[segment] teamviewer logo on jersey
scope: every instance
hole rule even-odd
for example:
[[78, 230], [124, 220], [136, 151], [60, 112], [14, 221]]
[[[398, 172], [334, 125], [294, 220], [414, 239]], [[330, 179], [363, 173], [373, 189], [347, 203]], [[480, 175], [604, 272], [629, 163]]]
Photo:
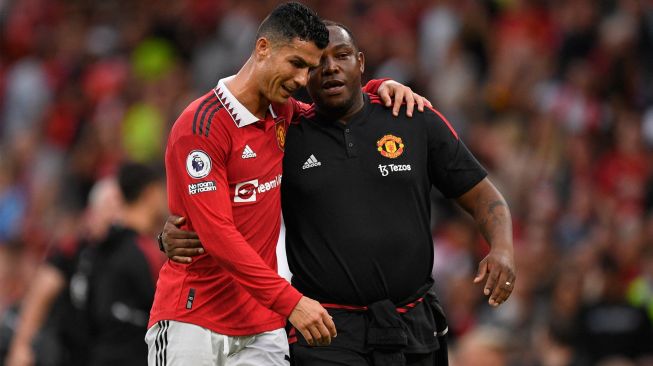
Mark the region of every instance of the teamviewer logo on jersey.
[[310, 156], [304, 164], [302, 169], [304, 170], [307, 169], [315, 167], [321, 166], [321, 162], [318, 161], [312, 153]]
[[257, 189], [259, 184], [258, 179], [247, 181], [246, 182], [238, 183], [235, 187], [234, 198], [234, 202], [238, 203], [251, 202], [256, 202], [256, 197]]

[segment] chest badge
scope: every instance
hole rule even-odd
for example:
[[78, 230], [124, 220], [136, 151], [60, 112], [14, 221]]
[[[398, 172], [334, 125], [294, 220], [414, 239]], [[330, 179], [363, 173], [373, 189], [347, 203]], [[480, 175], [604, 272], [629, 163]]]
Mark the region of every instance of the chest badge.
[[275, 133], [279, 148], [280, 148], [283, 152], [285, 148], [286, 130], [287, 129], [284, 118], [280, 118], [282, 119], [278, 119], [275, 125]]
[[404, 149], [404, 145], [402, 139], [391, 134], [387, 134], [377, 141], [377, 149], [382, 156], [393, 159], [399, 157], [403, 153]]

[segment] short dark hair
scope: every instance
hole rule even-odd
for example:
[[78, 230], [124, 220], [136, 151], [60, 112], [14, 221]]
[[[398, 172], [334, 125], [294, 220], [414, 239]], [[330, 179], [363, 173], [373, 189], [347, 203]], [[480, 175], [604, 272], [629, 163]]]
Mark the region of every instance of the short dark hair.
[[323, 21], [326, 27], [333, 26], [338, 27], [344, 30], [348, 35], [351, 40], [351, 42], [355, 49], [358, 50], [358, 46], [352, 32], [348, 27], [341, 23], [330, 20], [325, 20]]
[[257, 34], [257, 39], [264, 36], [273, 40], [280, 40], [291, 41], [295, 38], [312, 42], [320, 49], [324, 49], [328, 44], [329, 35], [325, 25], [313, 10], [300, 3], [294, 2], [288, 2], [280, 5], [272, 11], [260, 25]]
[[149, 186], [154, 183], [160, 182], [162, 179], [159, 173], [152, 167], [141, 163], [125, 162], [120, 167], [118, 171], [118, 183], [125, 203], [130, 204], [138, 200], [145, 189]]

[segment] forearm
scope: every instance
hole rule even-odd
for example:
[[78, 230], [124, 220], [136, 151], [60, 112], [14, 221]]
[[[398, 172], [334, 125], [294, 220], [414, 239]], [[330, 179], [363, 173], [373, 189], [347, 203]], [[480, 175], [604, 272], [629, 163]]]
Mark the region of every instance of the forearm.
[[501, 194], [489, 180], [485, 179], [462, 197], [458, 201], [473, 217], [476, 222], [481, 233], [493, 250], [512, 250], [513, 243], [511, 215], [507, 203]]
[[501, 194], [495, 188], [492, 192], [479, 198], [478, 205], [474, 212], [474, 218], [478, 226], [480, 231], [492, 249], [502, 250], [503, 249], [512, 251], [513, 240], [512, 235], [512, 228], [511, 215], [507, 204]]
[[246, 240], [230, 221], [224, 221], [215, 217], [207, 222], [199, 220], [195, 227], [207, 253], [215, 260], [248, 292], [262, 305], [284, 316], [288, 316], [301, 297], [300, 293], [295, 289], [272, 268], [266, 263], [260, 255]]
[[20, 316], [13, 342], [30, 344], [35, 336], [41, 328], [54, 300], [64, 287], [65, 281], [62, 274], [55, 268], [47, 264], [40, 267], [35, 277], [30, 286], [21, 306]]

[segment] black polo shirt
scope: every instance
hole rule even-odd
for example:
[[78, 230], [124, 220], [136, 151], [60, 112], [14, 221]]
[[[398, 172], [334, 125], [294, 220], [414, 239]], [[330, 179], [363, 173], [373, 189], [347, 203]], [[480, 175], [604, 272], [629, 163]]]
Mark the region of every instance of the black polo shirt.
[[283, 168], [282, 205], [286, 228], [286, 247], [293, 285], [305, 295], [322, 302], [358, 305], [365, 305], [383, 299], [392, 299], [396, 304], [411, 296], [430, 277], [433, 261], [433, 249], [430, 225], [430, 190], [433, 185], [447, 197], [457, 197], [471, 189], [486, 176], [486, 172], [468, 150], [445, 119], [434, 111], [416, 112], [412, 118], [405, 117], [404, 108], [398, 117], [393, 117], [390, 109], [383, 106], [376, 97], [365, 94], [363, 108], [345, 125], [337, 121], [325, 120], [311, 110], [288, 130]]

